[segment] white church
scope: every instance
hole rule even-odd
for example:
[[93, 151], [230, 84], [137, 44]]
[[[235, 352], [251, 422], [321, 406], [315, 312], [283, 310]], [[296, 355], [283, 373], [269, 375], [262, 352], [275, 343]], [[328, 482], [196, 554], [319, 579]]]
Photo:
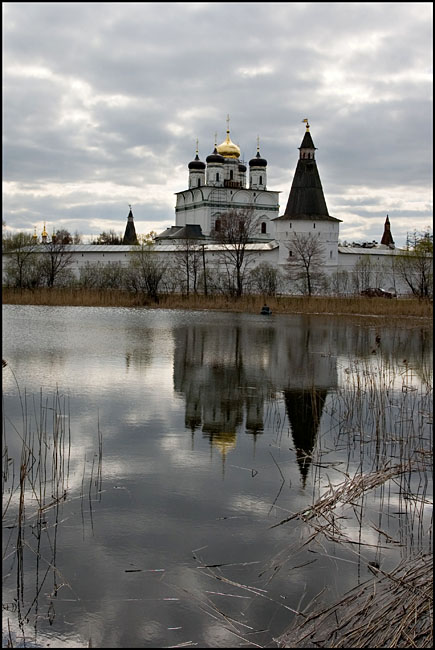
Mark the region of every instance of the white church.
[[[314, 145], [307, 119], [306, 124], [287, 204], [284, 212], [280, 215], [279, 192], [267, 188], [267, 160], [260, 155], [260, 148], [257, 140], [257, 154], [246, 164], [242, 160], [240, 147], [232, 142], [228, 122], [225, 140], [214, 148], [204, 162], [200, 160], [197, 147], [195, 158], [188, 165], [187, 188], [176, 193], [175, 224], [156, 236], [154, 246], [155, 253], [173, 260], [182, 250], [186, 239], [200, 243], [208, 265], [216, 267], [222, 247], [217, 236], [220, 231], [223, 216], [233, 211], [250, 210], [257, 228], [246, 247], [254, 267], [265, 261], [283, 271], [292, 255], [292, 240], [295, 235], [313, 235], [319, 243], [323, 260], [323, 271], [330, 278], [344, 270], [350, 274], [362, 260], [370, 261], [370, 266], [377, 269], [376, 286], [399, 294], [408, 291], [394, 276], [392, 269], [392, 259], [401, 252], [395, 248], [388, 215], [384, 224], [381, 242], [352, 246], [339, 246], [339, 227], [341, 220], [329, 215], [317, 166]], [[73, 256], [72, 270], [79, 276], [81, 267], [87, 264], [128, 263], [136, 237], [133, 215], [130, 208], [123, 245], [71, 245], [67, 247]], [[44, 226], [43, 243], [48, 241]], [[285, 292], [293, 293], [291, 286]], [[42, 243], [38, 252], [44, 249]]]

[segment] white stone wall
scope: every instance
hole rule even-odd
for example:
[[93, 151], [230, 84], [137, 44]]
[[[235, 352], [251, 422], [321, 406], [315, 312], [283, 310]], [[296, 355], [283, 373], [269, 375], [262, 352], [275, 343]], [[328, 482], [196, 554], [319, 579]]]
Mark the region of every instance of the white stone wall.
[[399, 295], [406, 295], [410, 292], [409, 288], [394, 271], [394, 257], [403, 252], [399, 249], [388, 249], [375, 247], [368, 249], [356, 247], [338, 247], [337, 252], [338, 260], [337, 269], [341, 271], [346, 271], [350, 276], [357, 271], [356, 269], [359, 264], [367, 264], [370, 271], [370, 283], [371, 287], [378, 287], [388, 291], [393, 290]]
[[[402, 251], [376, 248], [369, 249], [344, 247], [336, 247], [337, 260], [336, 264], [325, 264], [324, 269], [332, 279], [335, 272], [346, 271], [348, 278], [348, 294], [353, 292], [352, 276], [359, 262], [364, 261], [369, 263], [371, 271], [371, 286], [378, 287], [388, 290], [395, 289], [397, 295], [409, 295], [409, 289], [399, 278], [393, 274], [393, 258]], [[78, 279], [80, 272], [80, 268], [88, 264], [104, 265], [108, 264], [119, 263], [123, 266], [127, 266], [131, 256], [130, 247], [122, 246], [74, 245], [70, 247], [72, 254], [72, 264], [70, 268]], [[275, 240], [255, 243], [248, 246], [250, 256], [252, 260], [251, 268], [257, 267], [260, 263], [267, 262], [285, 272], [285, 265], [288, 256], [287, 239], [286, 232], [292, 232], [287, 221], [276, 221], [277, 231]], [[165, 243], [155, 245], [155, 252], [169, 261], [181, 253], [175, 242], [169, 245]], [[219, 252], [220, 248], [217, 244], [205, 243], [206, 249], [206, 264], [215, 267], [219, 265], [221, 257]], [[5, 281], [5, 266], [9, 256], [5, 253], [2, 257], [3, 281]], [[322, 234], [326, 237], [331, 236], [326, 224]], [[331, 222], [334, 232], [338, 224]]]
[[337, 254], [339, 230], [339, 222], [328, 221], [298, 220], [284, 220], [278, 219], [273, 222], [273, 232], [276, 240], [280, 243], [279, 265], [286, 264], [289, 253], [289, 249], [287, 245], [292, 239], [294, 233], [306, 235], [311, 234], [319, 237], [319, 240], [325, 251], [324, 260], [325, 270], [329, 273], [334, 271], [338, 263], [338, 254]]

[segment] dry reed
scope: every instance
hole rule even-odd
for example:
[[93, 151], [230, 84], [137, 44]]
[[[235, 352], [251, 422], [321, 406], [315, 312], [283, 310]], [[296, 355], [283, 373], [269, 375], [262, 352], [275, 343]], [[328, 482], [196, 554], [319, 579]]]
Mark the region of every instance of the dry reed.
[[266, 300], [273, 313], [292, 314], [329, 314], [366, 315], [396, 317], [433, 318], [432, 302], [410, 298], [401, 298], [390, 300], [384, 298], [350, 297], [318, 297], [290, 296], [268, 297], [256, 295], [247, 295], [237, 298], [221, 295], [207, 296], [201, 295], [161, 294], [158, 303], [141, 295], [120, 290], [110, 289], [105, 290], [44, 288], [33, 290], [24, 290], [3, 288], [3, 304], [49, 305], [55, 306], [139, 307], [200, 310], [217, 310], [252, 313], [259, 313]]
[[[280, 526], [292, 520], [303, 521], [308, 527], [308, 533], [295, 548], [284, 550], [270, 562], [268, 571], [275, 573], [302, 548], [309, 548], [313, 542], [324, 549], [324, 542], [346, 548], [374, 574], [375, 578], [358, 585], [333, 604], [319, 601], [299, 612], [290, 628], [277, 641], [279, 647], [392, 647], [433, 647], [433, 573], [431, 541], [432, 527], [430, 515], [432, 498], [427, 494], [433, 459], [431, 430], [432, 418], [432, 387], [431, 376], [424, 374], [419, 390], [412, 385], [414, 374], [406, 364], [401, 376], [402, 390], [397, 382], [397, 372], [384, 360], [379, 359], [376, 365], [352, 362], [349, 367], [348, 382], [330, 401], [329, 410], [337, 419], [335, 448], [346, 442], [349, 464], [356, 461], [357, 465], [351, 476], [348, 467], [337, 468], [330, 465], [331, 471], [339, 471], [344, 478], [339, 482], [329, 483], [311, 505], [287, 517], [273, 526]], [[393, 571], [383, 572], [378, 561], [381, 549], [398, 548], [401, 559]], [[323, 456], [329, 452], [320, 448], [310, 456], [314, 468], [329, 467]], [[387, 519], [392, 516], [399, 525], [393, 536], [381, 529], [381, 517]], [[366, 515], [369, 494], [371, 503], [376, 502], [379, 519], [377, 527]], [[362, 532], [371, 529], [379, 534], [378, 542], [374, 546]], [[357, 535], [353, 534], [349, 521], [352, 510], [358, 524]], [[364, 548], [370, 558], [375, 551], [375, 562], [363, 557]], [[393, 489], [395, 506], [391, 510], [390, 497]]]
[[371, 570], [377, 575], [352, 590], [331, 606], [314, 611], [309, 616], [297, 617], [291, 628], [277, 640], [280, 648], [426, 648], [433, 647], [433, 570], [431, 554], [420, 554], [413, 559], [405, 558], [392, 572], [385, 572], [375, 567]]
[[[3, 408], [3, 451], [2, 484], [3, 504], [2, 517], [4, 530], [11, 530], [3, 545], [3, 561], [11, 563], [7, 575], [15, 573], [16, 595], [2, 605], [5, 611], [4, 624], [14, 628], [14, 637], [17, 643], [33, 644], [37, 637], [37, 632], [43, 618], [47, 618], [51, 626], [56, 615], [54, 598], [61, 587], [71, 587], [56, 566], [58, 529], [61, 523], [61, 509], [70, 496], [69, 480], [71, 453], [71, 437], [69, 403], [56, 389], [51, 399], [44, 397], [41, 389], [38, 402], [35, 398], [29, 400], [26, 390], [21, 391], [10, 365], [5, 364], [14, 377], [21, 406], [21, 426], [9, 419]], [[98, 450], [93, 459], [88, 490], [90, 522], [92, 526], [92, 490], [96, 490], [94, 498], [101, 497], [102, 481], [102, 435], [98, 423]], [[12, 635], [9, 631], [8, 647], [12, 647]], [[10, 443], [10, 439], [19, 441], [18, 448]], [[9, 596], [13, 591], [14, 587], [9, 587]], [[39, 612], [43, 607], [47, 615]]]

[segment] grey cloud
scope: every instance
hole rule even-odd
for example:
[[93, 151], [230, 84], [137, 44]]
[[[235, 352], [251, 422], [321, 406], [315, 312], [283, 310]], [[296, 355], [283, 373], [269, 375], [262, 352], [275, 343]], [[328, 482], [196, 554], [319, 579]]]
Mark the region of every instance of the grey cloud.
[[[269, 3], [267, 7], [257, 3], [5, 3], [4, 40], [4, 157], [5, 180], [39, 185], [43, 193], [46, 181], [77, 184], [103, 180], [125, 186], [127, 195], [134, 188], [171, 183], [175, 170], [186, 169], [194, 154], [195, 140], [198, 136], [202, 160], [212, 151], [216, 130], [219, 142], [225, 138], [225, 114], [230, 113], [231, 135], [248, 161], [255, 153], [258, 133], [262, 154], [269, 160], [268, 185], [288, 195], [303, 133], [302, 118], [309, 117], [325, 194], [339, 194], [350, 185], [388, 191], [389, 187], [431, 188], [432, 116], [430, 64], [431, 26], [429, 4], [400, 3]], [[11, 207], [18, 199], [5, 199], [6, 221], [10, 227], [19, 228]], [[34, 200], [23, 194], [20, 202], [29, 215], [39, 211]], [[36, 77], [23, 76], [22, 66], [47, 69]], [[54, 205], [57, 199], [46, 195], [45, 202]], [[149, 155], [141, 155], [137, 147], [144, 147]], [[95, 199], [95, 213], [99, 213], [99, 202]], [[89, 216], [83, 212], [84, 229]], [[174, 185], [174, 191], [185, 189]]]

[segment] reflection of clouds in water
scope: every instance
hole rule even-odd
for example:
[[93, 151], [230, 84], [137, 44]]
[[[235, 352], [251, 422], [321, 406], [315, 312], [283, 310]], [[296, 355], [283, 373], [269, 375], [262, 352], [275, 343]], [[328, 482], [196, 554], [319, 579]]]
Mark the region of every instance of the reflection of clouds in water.
[[[12, 616], [3, 615], [4, 623], [8, 629], [4, 631], [2, 648], [11, 647], [16, 648], [27, 647], [78, 648], [89, 648], [89, 635], [81, 636], [78, 630], [78, 626], [74, 626], [74, 631], [70, 632], [66, 631], [58, 632], [53, 631], [45, 633], [38, 632], [38, 638], [35, 644], [31, 641], [34, 637], [34, 630], [28, 625], [19, 626]], [[26, 639], [24, 646], [23, 637]], [[9, 644], [12, 640], [12, 645]]]
[[427, 382], [431, 380], [432, 374], [429, 370], [429, 364], [418, 364], [388, 361], [379, 356], [374, 352], [373, 357], [366, 359], [349, 359], [349, 357], [337, 357], [338, 384], [340, 388], [356, 387], [360, 383], [365, 386], [381, 389], [398, 390], [420, 390], [425, 389]]
[[259, 498], [253, 498], [246, 495], [238, 494], [231, 499], [231, 507], [234, 511], [246, 514], [260, 515], [261, 516], [268, 515], [271, 509], [271, 503], [267, 501], [264, 501]]
[[130, 479], [140, 476], [145, 476], [156, 475], [162, 470], [153, 460], [153, 459], [138, 455], [132, 456], [128, 459], [116, 459], [112, 457], [109, 458], [105, 458], [103, 453], [103, 474], [105, 480]]
[[153, 641], [157, 637], [162, 637], [164, 628], [162, 624], [157, 621], [153, 620], [148, 620], [141, 623], [138, 630], [139, 638], [144, 642], [149, 641]]
[[220, 625], [215, 623], [208, 626], [204, 633], [204, 638], [209, 648], [231, 647], [237, 647], [240, 642], [240, 634], [236, 630], [233, 632], [222, 622]]
[[[203, 557], [207, 563], [268, 557], [279, 547], [304, 541], [295, 538], [310, 528], [300, 522], [269, 530], [270, 525], [311, 504], [314, 494], [325, 494], [329, 484], [343, 481], [343, 473], [312, 463], [343, 460], [339, 468], [355, 474], [362, 460], [373, 462], [374, 444], [364, 446], [363, 460], [360, 451], [360, 434], [371, 440], [370, 430], [352, 428], [356, 414], [349, 408], [349, 431], [340, 429], [337, 423], [337, 386], [346, 387], [346, 370], [356, 358], [363, 378], [375, 382], [372, 370], [394, 368], [395, 341], [406, 344], [416, 359], [419, 353], [418, 341], [411, 344], [382, 332], [383, 358], [366, 352], [374, 332], [342, 321], [284, 316], [267, 323], [248, 315], [169, 313], [88, 309], [68, 325], [68, 338], [61, 327], [55, 350], [62, 349], [62, 363], [56, 368], [53, 355], [26, 358], [26, 351], [19, 348], [19, 319], [15, 321], [17, 336], [9, 341], [34, 394], [58, 381], [64, 393], [70, 394], [72, 440], [70, 490], [80, 495], [85, 453], [88, 491], [90, 470], [97, 447], [98, 420], [103, 439], [103, 492], [101, 502], [92, 503], [93, 529], [87, 504], [83, 534], [79, 501], [71, 503], [78, 519], [69, 518], [63, 527], [59, 554], [60, 568], [81, 600], [66, 604], [69, 622], [97, 647], [129, 647], [136, 644], [167, 646], [188, 641], [231, 647], [236, 639], [200, 610], [205, 590], [219, 590], [196, 567], [191, 550], [204, 546]], [[294, 577], [298, 581], [296, 601], [300, 598], [303, 581], [315, 576], [313, 590], [335, 579], [323, 562], [320, 585], [313, 568], [299, 569], [281, 583], [294, 590]], [[377, 545], [379, 535], [369, 524], [378, 521], [379, 498], [370, 496], [364, 515], [363, 541]], [[360, 533], [350, 505], [335, 510], [353, 518], [338, 521], [354, 542]], [[29, 319], [31, 330], [26, 339], [30, 346], [51, 344]], [[317, 481], [303, 490], [300, 483], [300, 466], [309, 467], [308, 477]], [[404, 505], [392, 490], [389, 497], [389, 511]], [[269, 455], [271, 450], [286, 479], [282, 491], [280, 473]], [[184, 628], [176, 638], [166, 630], [171, 625]], [[17, 393], [9, 376], [6, 396]], [[342, 584], [351, 579], [344, 573], [336, 578]], [[164, 575], [145, 572], [164, 567]], [[124, 573], [131, 568], [142, 568], [142, 573]], [[166, 602], [166, 597], [180, 597], [180, 601]], [[259, 574], [248, 574], [246, 585]], [[56, 337], [56, 328], [51, 327], [49, 338]], [[258, 605], [253, 602], [246, 621]], [[225, 477], [221, 469], [226, 456]], [[299, 557], [292, 565], [304, 564]]]

